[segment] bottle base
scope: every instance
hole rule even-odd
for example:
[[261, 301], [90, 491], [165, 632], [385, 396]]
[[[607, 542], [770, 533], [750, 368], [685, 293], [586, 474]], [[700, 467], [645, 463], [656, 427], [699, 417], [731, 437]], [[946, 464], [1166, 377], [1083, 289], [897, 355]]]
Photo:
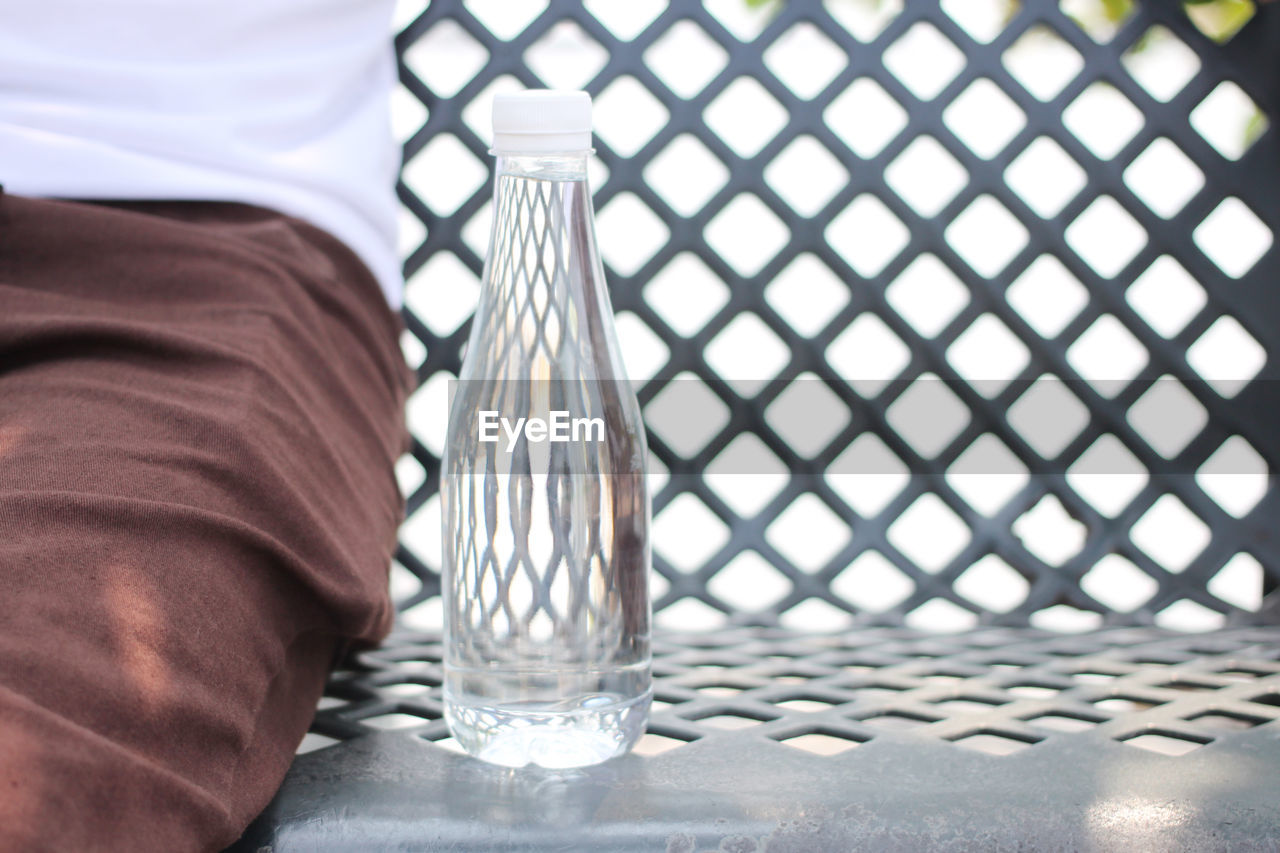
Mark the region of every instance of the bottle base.
[[516, 703], [499, 705], [481, 701], [461, 702], [446, 695], [445, 717], [454, 739], [470, 754], [489, 763], [509, 767], [521, 767], [532, 764], [550, 769], [564, 769], [594, 765], [625, 753], [643, 733], [652, 693], [628, 699], [612, 694], [594, 694], [556, 703]]

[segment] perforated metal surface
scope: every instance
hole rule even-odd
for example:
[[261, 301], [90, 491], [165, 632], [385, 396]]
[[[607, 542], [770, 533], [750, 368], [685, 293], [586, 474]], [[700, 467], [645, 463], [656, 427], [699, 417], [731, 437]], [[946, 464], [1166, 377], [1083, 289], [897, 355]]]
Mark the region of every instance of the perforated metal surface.
[[[1272, 233], [1280, 224], [1280, 134], [1267, 126], [1280, 107], [1276, 12], [1265, 9], [1222, 47], [1202, 35], [1177, 4], [1139, 4], [1117, 23], [1089, 3], [1041, 0], [907, 5], [865, 0], [749, 5], [724, 2], [537, 4], [433, 3], [402, 32], [405, 128], [409, 352], [425, 385], [409, 406], [418, 444], [401, 468], [411, 508], [396, 576], [409, 628], [439, 628], [437, 479], [446, 382], [457, 370], [488, 232], [486, 113], [491, 92], [516, 85], [584, 85], [596, 98], [598, 163], [593, 175], [601, 241], [628, 365], [640, 388], [655, 461], [655, 587], [660, 626], [714, 627], [726, 613], [826, 629], [857, 621], [954, 630], [987, 623], [1078, 629], [1122, 622], [1196, 628], [1271, 619], [1261, 595], [1280, 569], [1267, 521], [1280, 507], [1268, 471], [1278, 457], [1273, 353], [1280, 344]], [[673, 385], [702, 385], [705, 434], [692, 436], [687, 406], [662, 406]], [[426, 121], [414, 129], [413, 100], [425, 107]]]
[[508, 771], [456, 753], [440, 715], [440, 647], [435, 637], [405, 637], [394, 647], [358, 656], [362, 671], [338, 673], [315, 730], [349, 742], [300, 756], [281, 793], [236, 849], [329, 850], [781, 851], [1036, 849], [1097, 850], [1150, 849], [1274, 850], [1280, 836], [1280, 628], [1229, 629], [1197, 637], [1150, 628], [1115, 629], [1069, 637], [1029, 629], [991, 628], [949, 638], [887, 627], [823, 637], [756, 628], [666, 638], [657, 645], [657, 702], [649, 731], [633, 754], [584, 771]]
[[[1026, 629], [987, 629], [956, 636], [939, 636], [902, 629], [870, 629], [842, 635], [802, 635], [779, 629], [745, 629], [669, 637], [656, 643], [656, 699], [649, 732], [636, 752], [654, 756], [701, 738], [768, 738], [817, 754], [835, 754], [878, 737], [928, 738], [996, 754], [1012, 753], [1054, 737], [1106, 738], [1174, 756], [1280, 719], [1280, 629], [1239, 629], [1195, 637], [1156, 629], [1129, 628], [1067, 636]], [[356, 661], [369, 669], [337, 676], [314, 730], [335, 739], [399, 728], [456, 750], [442, 721], [440, 651], [437, 637], [404, 638], [393, 648], [361, 654]], [[1280, 736], [1280, 725], [1271, 725], [1271, 737]]]

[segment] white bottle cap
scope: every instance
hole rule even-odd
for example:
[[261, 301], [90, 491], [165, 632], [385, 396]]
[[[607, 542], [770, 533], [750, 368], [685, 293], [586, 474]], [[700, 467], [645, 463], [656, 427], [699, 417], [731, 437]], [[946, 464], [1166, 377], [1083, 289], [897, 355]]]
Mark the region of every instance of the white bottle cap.
[[527, 90], [521, 92], [498, 94], [493, 98], [492, 123], [494, 132], [493, 151], [497, 154], [576, 152], [591, 150], [591, 98], [585, 91]]

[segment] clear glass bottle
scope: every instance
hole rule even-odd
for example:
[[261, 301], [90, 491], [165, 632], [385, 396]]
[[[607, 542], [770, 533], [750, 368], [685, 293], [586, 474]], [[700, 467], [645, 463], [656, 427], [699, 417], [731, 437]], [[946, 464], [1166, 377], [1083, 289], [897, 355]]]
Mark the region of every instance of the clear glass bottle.
[[496, 178], [493, 227], [477, 312], [452, 400], [442, 470], [446, 719], [455, 739], [472, 755], [506, 766], [576, 767], [597, 763], [626, 752], [644, 730], [651, 698], [650, 605], [648, 592], [650, 504], [645, 475], [646, 443], [638, 402], [623, 370], [595, 236], [586, 172], [590, 141], [590, 102], [585, 93], [526, 92], [494, 99]]

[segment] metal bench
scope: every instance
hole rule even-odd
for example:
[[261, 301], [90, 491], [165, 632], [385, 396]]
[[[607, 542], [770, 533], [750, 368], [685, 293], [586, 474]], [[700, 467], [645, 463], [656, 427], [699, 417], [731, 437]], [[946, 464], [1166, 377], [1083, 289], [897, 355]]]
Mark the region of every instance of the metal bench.
[[[234, 850], [807, 851], [961, 849], [1277, 849], [1280, 841], [1280, 549], [1273, 531], [1280, 504], [1271, 470], [1280, 456], [1277, 385], [1280, 170], [1280, 8], [1247, 4], [1058, 1], [897, 3], [890, 0], [434, 3], [403, 14], [400, 118], [408, 123], [402, 199], [408, 212], [406, 350], [423, 382], [409, 409], [419, 439], [401, 471], [411, 510], [392, 577], [403, 620], [384, 648], [355, 654], [332, 679], [307, 743], [276, 798]], [[509, 771], [459, 755], [441, 718], [436, 492], [439, 440], [433, 417], [468, 331], [465, 309], [481, 268], [488, 196], [482, 119], [491, 91], [513, 82], [589, 89], [598, 114], [596, 203], [615, 310], [649, 423], [655, 470], [655, 712], [636, 753], [584, 771]], [[661, 405], [665, 387], [698, 380], [708, 393], [709, 433], [694, 447]], [[817, 416], [776, 416], [802, 384]]]

